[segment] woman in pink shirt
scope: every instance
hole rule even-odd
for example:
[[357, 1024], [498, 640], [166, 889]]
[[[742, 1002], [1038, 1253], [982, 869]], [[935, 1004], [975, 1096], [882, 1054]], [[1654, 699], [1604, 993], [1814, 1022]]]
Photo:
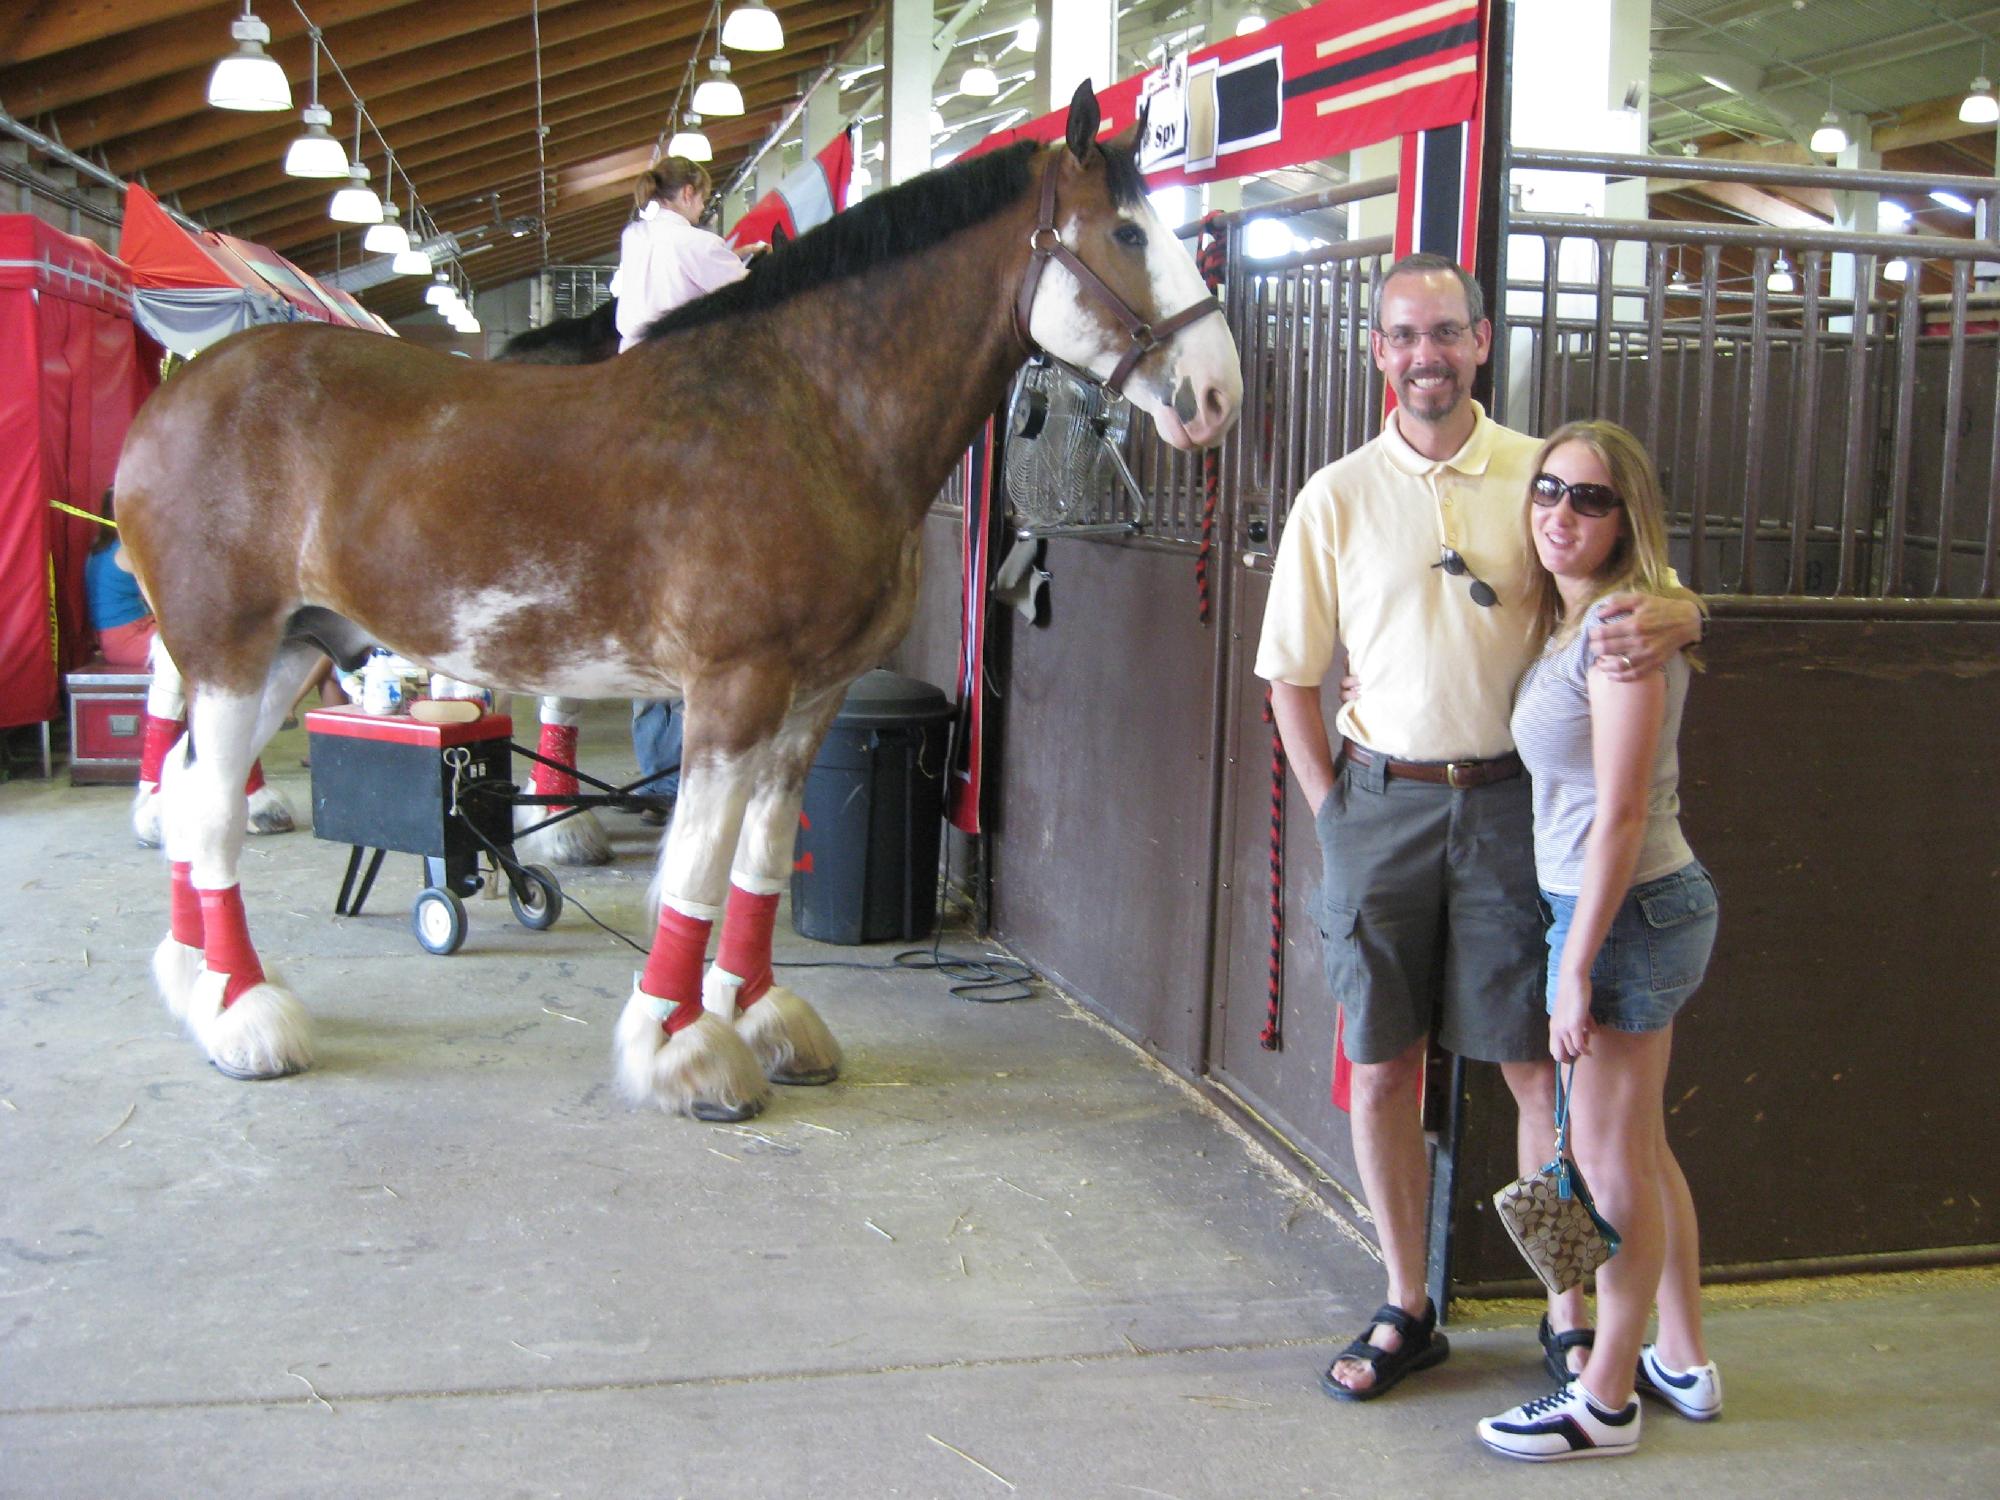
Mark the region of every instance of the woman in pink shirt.
[[620, 353], [638, 343], [651, 322], [687, 302], [739, 280], [747, 274], [745, 264], [718, 235], [698, 225], [712, 187], [709, 175], [702, 165], [682, 157], [667, 157], [641, 175], [633, 188], [637, 216], [623, 231], [618, 275], [616, 325], [621, 336]]

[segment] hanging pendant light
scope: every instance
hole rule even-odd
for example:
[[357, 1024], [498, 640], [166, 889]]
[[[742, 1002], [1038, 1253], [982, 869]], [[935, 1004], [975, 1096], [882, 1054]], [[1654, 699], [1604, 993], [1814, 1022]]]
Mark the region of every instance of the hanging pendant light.
[[999, 87], [997, 77], [984, 50], [975, 52], [972, 65], [966, 68], [961, 77], [959, 91], [966, 96], [981, 98], [991, 98], [997, 96]]
[[737, 51], [778, 51], [785, 45], [782, 26], [776, 14], [759, 0], [746, 0], [728, 14], [721, 31], [721, 44]]
[[684, 114], [682, 128], [673, 135], [667, 148], [668, 156], [679, 156], [694, 162], [707, 162], [714, 156], [709, 138], [701, 131], [702, 116], [697, 112], [689, 111]]
[[1790, 262], [1781, 253], [1775, 260], [1767, 277], [1767, 289], [1772, 292], [1788, 294], [1795, 292], [1797, 285]]
[[[433, 266], [430, 256], [414, 239], [401, 251], [395, 254], [391, 264], [392, 274], [410, 276], [428, 276], [432, 274]], [[409, 193], [408, 227], [422, 236], [422, 228], [413, 186], [404, 175]]]
[[1968, 94], [1959, 106], [1958, 117], [1961, 122], [1979, 125], [1989, 125], [2000, 121], [2000, 100], [1995, 97], [1992, 84], [1986, 74], [1985, 46], [1982, 42], [1978, 75], [1972, 81]]
[[293, 108], [291, 91], [282, 67], [263, 50], [271, 38], [269, 27], [250, 12], [249, 0], [245, 0], [243, 15], [231, 22], [231, 34], [237, 44], [236, 50], [216, 63], [207, 86], [207, 102], [213, 107], [244, 111], [281, 111]]
[[1817, 154], [1835, 155], [1848, 148], [1849, 137], [1834, 106], [1831, 84], [1829, 87], [1829, 107], [1809, 140], [1809, 149]]
[[349, 164], [344, 150], [338, 140], [330, 134], [331, 114], [318, 102], [317, 77], [320, 34], [316, 26], [312, 31], [312, 91], [309, 103], [302, 113], [304, 133], [290, 144], [283, 167], [286, 175], [305, 178], [342, 178], [347, 176]]
[[357, 104], [356, 113], [354, 158], [349, 170], [347, 185], [336, 191], [329, 201], [328, 216], [338, 222], [368, 225], [381, 222], [383, 215], [381, 200], [369, 185], [370, 172], [361, 159], [361, 140], [362, 112]]
[[1884, 263], [1882, 270], [1883, 278], [1891, 282], [1902, 283], [1907, 282], [1909, 275], [1909, 261], [1902, 259], [1894, 259]]
[[336, 191], [329, 202], [328, 214], [334, 221], [363, 225], [379, 224], [384, 216], [383, 206], [379, 197], [369, 185], [370, 173], [368, 168], [357, 160], [350, 168], [348, 185]]
[[740, 116], [746, 111], [740, 88], [730, 78], [730, 63], [718, 53], [709, 63], [710, 76], [696, 88], [691, 103], [692, 108], [705, 117]]
[[424, 299], [428, 305], [435, 307], [445, 304], [456, 298], [457, 294], [446, 273], [441, 270], [436, 273], [435, 281], [425, 290]]
[[409, 235], [400, 222], [400, 212], [392, 200], [382, 205], [380, 222], [368, 228], [363, 241], [364, 251], [398, 256], [410, 248]]
[[289, 145], [283, 171], [289, 176], [313, 179], [343, 178], [349, 175], [349, 163], [341, 143], [330, 134], [331, 114], [315, 101], [303, 110], [304, 132]]

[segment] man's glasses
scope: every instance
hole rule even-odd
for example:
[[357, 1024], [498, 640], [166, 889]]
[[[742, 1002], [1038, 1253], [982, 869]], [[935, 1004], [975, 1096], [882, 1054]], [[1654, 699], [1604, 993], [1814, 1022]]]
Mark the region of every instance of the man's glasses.
[[1550, 473], [1542, 472], [1531, 481], [1531, 497], [1536, 505], [1553, 509], [1567, 494], [1573, 509], [1578, 515], [1591, 518], [1602, 518], [1624, 503], [1611, 487], [1594, 483], [1569, 483]]
[[1410, 350], [1415, 348], [1427, 337], [1434, 346], [1445, 348], [1455, 347], [1468, 336], [1471, 331], [1467, 325], [1446, 321], [1426, 330], [1405, 326], [1388, 329], [1378, 327], [1376, 331], [1391, 346], [1399, 350]]
[[1462, 556], [1453, 548], [1444, 546], [1440, 560], [1430, 566], [1442, 569], [1451, 576], [1464, 576], [1471, 580], [1469, 592], [1472, 600], [1478, 606], [1488, 608], [1496, 606], [1499, 602], [1497, 594], [1491, 586], [1474, 575]]

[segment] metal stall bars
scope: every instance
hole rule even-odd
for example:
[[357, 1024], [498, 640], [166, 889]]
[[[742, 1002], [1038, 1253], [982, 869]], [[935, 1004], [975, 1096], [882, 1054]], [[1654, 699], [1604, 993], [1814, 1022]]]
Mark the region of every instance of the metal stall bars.
[[[1539, 277], [1508, 276], [1496, 333], [1496, 409], [1508, 424], [1539, 433], [1577, 416], [1606, 416], [1633, 428], [1657, 456], [1669, 494], [1682, 575], [1697, 590], [1748, 595], [1994, 598], [2000, 527], [2000, 322], [1969, 326], [1975, 308], [2000, 310], [2000, 290], [1974, 291], [1979, 271], [1994, 275], [2000, 241], [1922, 235], [1508, 214], [1504, 225], [1512, 267], [1540, 256]], [[1988, 229], [2000, 221], [2000, 185], [1996, 179], [1514, 150], [1508, 168], [1904, 194], [1957, 193], [1981, 204]], [[1564, 275], [1563, 247], [1579, 240], [1590, 246], [1591, 279]], [[1909, 268], [1900, 287], [1877, 293], [1878, 270], [1895, 261]], [[1775, 256], [1789, 254], [1798, 289], [1772, 286]], [[1639, 251], [1640, 281], [1618, 280], [1619, 250]], [[1925, 293], [1926, 275], [1950, 289]]]

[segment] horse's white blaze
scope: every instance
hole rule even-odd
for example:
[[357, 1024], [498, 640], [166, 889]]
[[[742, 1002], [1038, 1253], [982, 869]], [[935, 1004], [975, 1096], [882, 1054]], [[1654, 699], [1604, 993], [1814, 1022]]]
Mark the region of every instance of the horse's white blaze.
[[[1178, 449], [1219, 440], [1241, 404], [1242, 378], [1236, 347], [1223, 318], [1211, 315], [1194, 321], [1171, 338], [1164, 374], [1133, 372], [1122, 393], [1153, 419], [1163, 439]], [[1103, 379], [1110, 378], [1127, 347], [1122, 334], [1106, 336], [1076, 278], [1054, 261], [1045, 269], [1030, 315], [1030, 335], [1050, 353]], [[1211, 296], [1189, 250], [1148, 205], [1119, 211], [1121, 218], [1146, 230], [1145, 258], [1150, 296], [1161, 320]], [[1193, 423], [1184, 423], [1175, 409], [1175, 395], [1183, 380], [1189, 382], [1202, 409]], [[1064, 244], [1077, 251], [1077, 220], [1074, 216], [1058, 230]], [[1210, 414], [1211, 399], [1223, 408], [1219, 419]]]

